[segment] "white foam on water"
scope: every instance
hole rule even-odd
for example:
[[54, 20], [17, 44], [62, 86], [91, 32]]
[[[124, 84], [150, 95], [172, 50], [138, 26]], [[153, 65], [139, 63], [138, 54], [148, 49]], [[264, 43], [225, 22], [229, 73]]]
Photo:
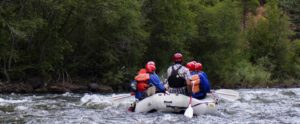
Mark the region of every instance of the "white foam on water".
[[16, 100], [9, 100], [0, 98], [0, 103], [22, 103], [30, 101], [28, 99]]
[[67, 93], [62, 94], [62, 96], [69, 96], [73, 95], [69, 92], [65, 92]]
[[28, 107], [24, 106], [19, 106], [15, 107], [15, 110], [18, 111], [24, 111], [28, 109]]
[[96, 103], [109, 103], [108, 99], [107, 101], [106, 99], [107, 98], [101, 95], [91, 94], [93, 95], [86, 94], [79, 100], [83, 103], [91, 102]]
[[[183, 124], [206, 123], [217, 123], [224, 124], [231, 123], [235, 124], [244, 123], [300, 123], [300, 88], [296, 89], [245, 89], [235, 90], [240, 92], [241, 98], [234, 102], [226, 101], [225, 100], [217, 104], [217, 108], [218, 114], [212, 115], [203, 115], [195, 116], [191, 119], [187, 119], [183, 114], [165, 113], [160, 112], [148, 113], [136, 113], [128, 112], [127, 109], [134, 100], [134, 96], [118, 100], [114, 100], [112, 99], [130, 95], [128, 93], [104, 95], [98, 94], [80, 94], [66, 93], [61, 95], [51, 94], [32, 96], [27, 94], [23, 95], [21, 94], [5, 95], [0, 95], [0, 120], [5, 122], [12, 123], [15, 117], [24, 117], [25, 123], [43, 123], [47, 124], [58, 123], [117, 123], [134, 124], [138, 123], [149, 124], [158, 123], [171, 124], [176, 123]], [[2, 107], [1, 104], [6, 104]]]

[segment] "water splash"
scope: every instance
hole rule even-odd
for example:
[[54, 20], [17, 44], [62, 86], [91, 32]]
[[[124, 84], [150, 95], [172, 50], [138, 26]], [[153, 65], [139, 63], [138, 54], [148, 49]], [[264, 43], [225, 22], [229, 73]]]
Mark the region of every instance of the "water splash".
[[213, 115], [205, 115], [195, 116], [191, 119], [188, 119], [181, 114], [165, 113], [160, 112], [152, 113], [136, 113], [128, 112], [127, 109], [134, 100], [134, 97], [130, 97], [125, 99], [115, 101], [111, 98], [128, 95], [129, 94], [112, 94], [108, 95], [94, 94], [76, 94], [72, 93], [58, 94], [22, 94], [10, 94], [0, 95], [0, 123], [29, 123], [27, 124], [37, 123], [49, 124], [56, 123], [102, 123], [109, 124], [114, 123], [137, 124], [149, 124], [158, 123], [171, 124], [176, 123], [183, 124], [206, 123], [237, 123], [300, 123], [300, 89], [295, 88], [293, 89], [241, 89], [239, 90], [241, 97], [238, 101], [232, 102], [222, 100], [217, 106], [218, 113]]

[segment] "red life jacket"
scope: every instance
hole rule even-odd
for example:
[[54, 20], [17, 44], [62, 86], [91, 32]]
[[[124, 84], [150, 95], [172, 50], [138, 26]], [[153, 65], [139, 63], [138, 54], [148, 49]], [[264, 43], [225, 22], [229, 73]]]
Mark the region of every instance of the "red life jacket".
[[136, 77], [135, 75], [135, 79], [137, 82], [137, 91], [142, 92], [143, 92], [149, 87], [148, 80], [150, 79], [150, 75], [148, 73], [147, 74], [145, 69], [141, 69], [139, 72], [139, 73]]

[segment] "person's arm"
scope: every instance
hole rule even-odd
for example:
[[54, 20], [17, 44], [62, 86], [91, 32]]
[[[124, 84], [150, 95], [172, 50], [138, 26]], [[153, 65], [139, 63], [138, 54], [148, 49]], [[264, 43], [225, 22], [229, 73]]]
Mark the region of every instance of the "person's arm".
[[164, 92], [165, 90], [165, 88], [161, 82], [159, 78], [156, 74], [150, 74], [150, 78], [149, 83], [150, 83], [156, 87], [160, 92]]
[[172, 69], [171, 65], [167, 70], [167, 80], [171, 75]]

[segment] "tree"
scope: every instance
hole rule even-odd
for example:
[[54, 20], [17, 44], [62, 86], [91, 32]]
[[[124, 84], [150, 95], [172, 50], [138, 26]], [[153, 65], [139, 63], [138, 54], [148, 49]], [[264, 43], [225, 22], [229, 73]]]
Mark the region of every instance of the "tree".
[[236, 70], [235, 65], [242, 59], [241, 57], [243, 53], [243, 42], [240, 38], [240, 33], [241, 29], [240, 26], [241, 18], [240, 9], [237, 2], [232, 2], [229, 0], [217, 3], [213, 6], [199, 6], [202, 9], [196, 10], [197, 15], [198, 35], [194, 40], [190, 48], [193, 54], [191, 55], [195, 56], [196, 60], [200, 60], [203, 64], [205, 69], [209, 74], [211, 79], [213, 79], [213, 82], [218, 82], [223, 81], [223, 83], [234, 83], [238, 82], [229, 73]]
[[184, 54], [186, 61], [189, 57], [189, 53], [187, 47], [189, 42], [196, 32], [196, 26], [194, 20], [194, 14], [189, 10], [188, 1], [186, 0], [145, 0], [143, 7], [143, 11], [145, 15], [146, 21], [146, 30], [150, 33], [148, 45], [147, 56], [146, 60], [153, 60], [158, 63], [159, 68], [165, 68], [169, 65], [172, 55], [176, 52], [181, 52]]
[[286, 75], [288, 71], [287, 65], [288, 65], [290, 61], [289, 57], [290, 55], [288, 50], [290, 42], [288, 37], [291, 35], [291, 31], [289, 28], [289, 22], [287, 17], [277, 6], [277, 1], [269, 1], [266, 5], [265, 12], [264, 16], [259, 18], [255, 17], [252, 18], [253, 25], [248, 29], [247, 34], [247, 40], [250, 45], [249, 49], [251, 56], [251, 62], [255, 64], [261, 65], [268, 70], [272, 72], [273, 79], [285, 79], [289, 75]]
[[294, 36], [293, 35], [294, 39], [299, 39], [300, 37], [300, 1], [298, 0], [280, 0], [278, 1], [281, 8], [283, 8], [284, 11], [288, 13], [286, 13], [290, 18], [290, 19], [293, 24], [291, 25], [292, 29], [296, 32]]

